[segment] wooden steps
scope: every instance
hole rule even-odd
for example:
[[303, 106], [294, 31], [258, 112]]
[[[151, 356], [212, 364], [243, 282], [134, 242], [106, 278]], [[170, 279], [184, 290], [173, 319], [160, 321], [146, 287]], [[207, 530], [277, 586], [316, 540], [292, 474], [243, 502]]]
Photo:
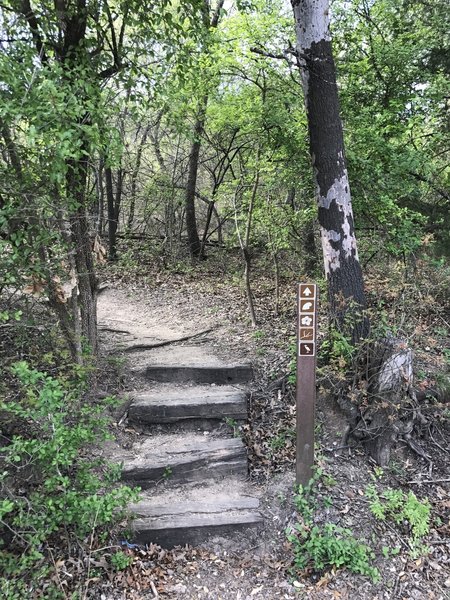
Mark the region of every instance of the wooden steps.
[[159, 348], [148, 352], [137, 361], [141, 364], [131, 372], [135, 375], [144, 379], [158, 382], [183, 383], [194, 382], [198, 384], [212, 384], [225, 385], [247, 383], [253, 379], [253, 370], [250, 363], [223, 363], [216, 358], [210, 350], [203, 347], [193, 346], [181, 346], [173, 348]]
[[151, 381], [181, 383], [195, 382], [201, 384], [209, 384], [213, 383], [221, 385], [247, 383], [253, 378], [253, 372], [250, 365], [234, 365], [216, 366], [207, 364], [203, 366], [191, 365], [178, 365], [163, 364], [159, 365], [149, 365], [134, 373]]
[[163, 424], [209, 419], [215, 422], [230, 419], [238, 421], [247, 419], [247, 396], [244, 391], [230, 386], [214, 386], [168, 387], [160, 386], [149, 391], [145, 391], [135, 394], [128, 415], [130, 421], [142, 424]]
[[[223, 427], [218, 429], [226, 420], [241, 421], [247, 419], [247, 395], [242, 386], [254, 377], [251, 364], [241, 363], [232, 364], [219, 361], [210, 348], [194, 346], [171, 346], [133, 353], [131, 373], [142, 386], [134, 395], [128, 410], [128, 422], [144, 434], [130, 449], [116, 448], [113, 459], [122, 464], [122, 479], [129, 484], [139, 486], [143, 491], [142, 500], [132, 507], [136, 517], [132, 525], [133, 537], [130, 541], [141, 543], [156, 543], [169, 547], [180, 544], [199, 544], [212, 535], [229, 535], [258, 525], [263, 520], [259, 511], [259, 502], [247, 480], [248, 468], [246, 449], [241, 439], [223, 433]], [[186, 430], [186, 424], [196, 426], [196, 431]]]
[[150, 538], [153, 542], [169, 548], [187, 543], [195, 545], [212, 535], [227, 535], [240, 530], [258, 526], [262, 521], [258, 499], [246, 494], [245, 487], [241, 481], [231, 479], [226, 481], [228, 490], [224, 493], [224, 486], [213, 483], [207, 487], [203, 486], [174, 493], [169, 491], [158, 494], [145, 494], [140, 502], [132, 507], [136, 517], [132, 525], [135, 542], [147, 542]]
[[121, 457], [123, 462], [122, 473], [122, 479], [130, 484], [137, 485], [143, 489], [147, 489], [156, 483], [164, 481], [172, 483], [199, 481], [222, 478], [226, 475], [247, 475], [247, 459], [246, 450], [240, 438], [222, 438], [212, 439], [201, 434], [183, 433], [168, 435], [156, 435], [149, 437], [137, 444], [129, 451], [125, 451]]

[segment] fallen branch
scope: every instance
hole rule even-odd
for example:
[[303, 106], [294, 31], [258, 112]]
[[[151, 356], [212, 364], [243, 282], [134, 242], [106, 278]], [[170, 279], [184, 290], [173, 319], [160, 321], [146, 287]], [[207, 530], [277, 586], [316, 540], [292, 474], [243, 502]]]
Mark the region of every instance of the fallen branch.
[[407, 481], [407, 484], [423, 484], [446, 483], [450, 482], [450, 478], [446, 478], [442, 479], [437, 479], [431, 480], [433, 479], [423, 480], [417, 480]]
[[157, 342], [152, 344], [139, 344], [130, 345], [126, 347], [120, 349], [124, 352], [133, 352], [143, 350], [153, 349], [157, 348], [162, 347], [176, 343], [187, 341], [211, 332], [215, 328], [210, 328], [197, 333], [192, 334], [171, 340], [166, 340], [161, 342]]
[[101, 331], [105, 331], [115, 333], [123, 334], [127, 334], [132, 335], [130, 331], [126, 330], [115, 329], [113, 328], [100, 326], [97, 328]]

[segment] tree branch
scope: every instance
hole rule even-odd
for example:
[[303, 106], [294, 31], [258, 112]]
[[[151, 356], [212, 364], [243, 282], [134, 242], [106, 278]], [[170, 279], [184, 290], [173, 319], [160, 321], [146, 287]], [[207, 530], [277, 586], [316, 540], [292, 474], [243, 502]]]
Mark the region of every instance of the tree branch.
[[20, 12], [24, 17], [28, 24], [39, 56], [42, 63], [45, 64], [48, 62], [48, 58], [46, 54], [38, 20], [35, 14], [30, 5], [30, 0], [22, 0], [20, 8]]

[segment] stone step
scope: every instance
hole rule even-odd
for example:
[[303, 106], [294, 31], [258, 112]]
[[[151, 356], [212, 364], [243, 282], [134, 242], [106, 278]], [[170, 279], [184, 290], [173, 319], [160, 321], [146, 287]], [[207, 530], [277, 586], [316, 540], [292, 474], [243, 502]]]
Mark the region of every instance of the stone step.
[[222, 421], [226, 419], [243, 420], [247, 419], [247, 396], [244, 391], [230, 386], [198, 386], [184, 387], [160, 386], [149, 391], [136, 393], [128, 411], [129, 421], [141, 424], [166, 424], [209, 419], [218, 421]]
[[178, 489], [171, 493], [166, 491], [163, 495], [144, 494], [141, 501], [130, 508], [136, 517], [132, 524], [133, 542], [145, 544], [154, 543], [167, 548], [187, 544], [196, 545], [201, 543], [211, 536], [223, 536], [257, 526], [262, 522], [262, 517], [258, 509], [260, 500], [249, 495], [242, 482], [227, 479], [221, 484], [213, 484], [196, 488]]
[[247, 458], [246, 449], [240, 438], [216, 438], [209, 436], [185, 432], [181, 434], [165, 435], [154, 435], [134, 444], [130, 451], [123, 450], [114, 456], [114, 461], [122, 463], [122, 479], [130, 484], [139, 486], [144, 489], [165, 481], [168, 485], [184, 482], [188, 482], [211, 479], [219, 479], [229, 475], [247, 476]]
[[179, 347], [161, 348], [149, 351], [142, 355], [135, 362], [140, 365], [133, 370], [133, 374], [151, 380], [160, 382], [186, 383], [191, 381], [200, 384], [208, 384], [215, 383], [220, 385], [246, 383], [253, 379], [253, 370], [250, 363], [224, 363], [215, 357], [211, 349], [198, 346], [177, 346]]

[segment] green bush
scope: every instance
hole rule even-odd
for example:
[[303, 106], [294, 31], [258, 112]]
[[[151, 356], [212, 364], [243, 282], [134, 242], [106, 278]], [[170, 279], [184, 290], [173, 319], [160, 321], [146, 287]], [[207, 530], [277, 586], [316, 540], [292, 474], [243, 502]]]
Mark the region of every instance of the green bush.
[[[0, 408], [14, 424], [17, 431], [0, 451], [0, 487], [2, 500], [0, 504], [0, 524], [3, 541], [0, 545], [0, 591], [7, 600], [30, 597], [26, 590], [39, 588], [44, 579], [49, 579], [58, 556], [68, 556], [74, 547], [81, 548], [107, 536], [112, 526], [123, 519], [125, 506], [137, 497], [137, 492], [127, 487], [114, 485], [119, 475], [118, 468], [108, 467], [103, 460], [90, 458], [94, 444], [107, 438], [107, 421], [104, 415], [106, 405], [83, 403], [80, 399], [80, 387], [62, 382], [30, 368], [24, 361], [13, 365], [13, 371], [19, 383], [16, 399], [0, 402]], [[55, 586], [54, 596], [50, 596], [50, 588], [46, 589], [46, 597], [58, 597], [58, 590]]]

